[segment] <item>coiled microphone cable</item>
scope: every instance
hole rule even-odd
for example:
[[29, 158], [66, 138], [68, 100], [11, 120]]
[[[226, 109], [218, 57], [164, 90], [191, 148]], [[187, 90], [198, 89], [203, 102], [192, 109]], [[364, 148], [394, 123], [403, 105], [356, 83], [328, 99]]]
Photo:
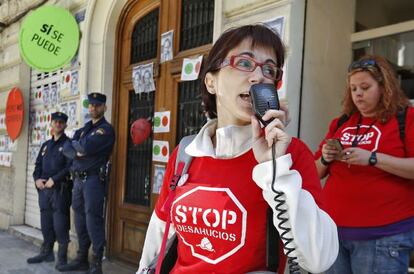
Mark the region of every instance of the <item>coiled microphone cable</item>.
[[288, 258], [289, 270], [290, 274], [301, 274], [299, 265], [296, 260], [298, 258], [290, 255], [295, 249], [288, 247], [288, 244], [292, 242], [294, 238], [288, 238], [286, 234], [292, 230], [290, 228], [281, 226], [288, 221], [288, 218], [282, 216], [288, 211], [285, 209], [283, 209], [283, 205], [287, 202], [282, 197], [284, 194], [284, 192], [277, 191], [274, 187], [276, 176], [276, 153], [275, 142], [272, 145], [272, 154], [273, 172], [271, 188], [276, 195], [274, 199], [276, 203], [275, 209], [278, 213], [276, 217], [280, 222], [277, 227], [283, 232], [279, 235], [283, 243], [283, 248], [285, 249], [287, 258]]

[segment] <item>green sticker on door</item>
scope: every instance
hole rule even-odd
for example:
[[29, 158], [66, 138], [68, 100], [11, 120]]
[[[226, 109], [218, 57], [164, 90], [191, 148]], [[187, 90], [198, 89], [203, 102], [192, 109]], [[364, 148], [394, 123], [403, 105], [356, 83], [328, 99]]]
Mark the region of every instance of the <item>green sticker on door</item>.
[[46, 72], [58, 69], [69, 63], [76, 53], [79, 45], [79, 28], [75, 19], [71, 13], [65, 9], [60, 7], [47, 5], [40, 7], [28, 15], [23, 22], [19, 34], [19, 45], [21, 56], [29, 66], [38, 70]]

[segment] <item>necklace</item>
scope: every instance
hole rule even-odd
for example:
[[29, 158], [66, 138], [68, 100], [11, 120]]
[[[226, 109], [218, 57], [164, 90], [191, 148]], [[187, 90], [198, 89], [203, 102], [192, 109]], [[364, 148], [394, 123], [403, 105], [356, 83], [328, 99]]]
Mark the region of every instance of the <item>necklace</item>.
[[359, 118], [357, 126], [354, 141], [353, 139], [351, 147], [357, 147], [359, 143], [363, 137], [364, 136], [368, 133], [376, 122], [377, 120], [375, 119], [369, 126], [365, 131], [364, 133], [359, 136], [358, 135], [361, 125], [362, 119], [362, 115], [360, 115]]

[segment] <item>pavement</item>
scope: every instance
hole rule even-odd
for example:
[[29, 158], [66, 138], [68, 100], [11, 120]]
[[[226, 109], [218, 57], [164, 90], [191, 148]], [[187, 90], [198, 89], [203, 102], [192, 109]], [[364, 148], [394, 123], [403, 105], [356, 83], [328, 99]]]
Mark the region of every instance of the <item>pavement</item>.
[[[84, 272], [60, 272], [55, 269], [55, 262], [35, 264], [27, 264], [27, 258], [37, 255], [40, 248], [33, 243], [19, 238], [15, 235], [3, 230], [0, 230], [0, 274], [59, 274], [63, 273], [72, 274], [81, 274]], [[132, 267], [119, 262], [110, 261], [106, 258], [103, 263], [103, 274], [133, 274], [136, 270]]]

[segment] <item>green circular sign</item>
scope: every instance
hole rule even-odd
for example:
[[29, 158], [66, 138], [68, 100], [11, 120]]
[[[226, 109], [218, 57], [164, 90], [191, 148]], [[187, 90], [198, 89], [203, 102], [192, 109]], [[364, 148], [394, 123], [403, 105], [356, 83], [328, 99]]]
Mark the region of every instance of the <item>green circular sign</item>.
[[22, 24], [19, 35], [19, 46], [21, 55], [28, 65], [38, 70], [46, 72], [58, 69], [70, 62], [75, 55], [79, 45], [79, 27], [74, 17], [70, 12], [63, 8], [55, 6], [42, 6], [31, 13], [26, 17]]
[[156, 155], [159, 155], [160, 154], [160, 150], [161, 150], [159, 146], [157, 145], [155, 145], [153, 149], [153, 153]]
[[88, 108], [89, 106], [89, 100], [88, 99], [84, 99], [82, 103], [82, 104], [84, 108]]
[[159, 127], [161, 125], [161, 121], [160, 117], [156, 116], [154, 119], [154, 126]]
[[193, 70], [193, 65], [192, 63], [188, 63], [188, 65], [187, 63], [184, 69], [186, 74], [191, 74]]

